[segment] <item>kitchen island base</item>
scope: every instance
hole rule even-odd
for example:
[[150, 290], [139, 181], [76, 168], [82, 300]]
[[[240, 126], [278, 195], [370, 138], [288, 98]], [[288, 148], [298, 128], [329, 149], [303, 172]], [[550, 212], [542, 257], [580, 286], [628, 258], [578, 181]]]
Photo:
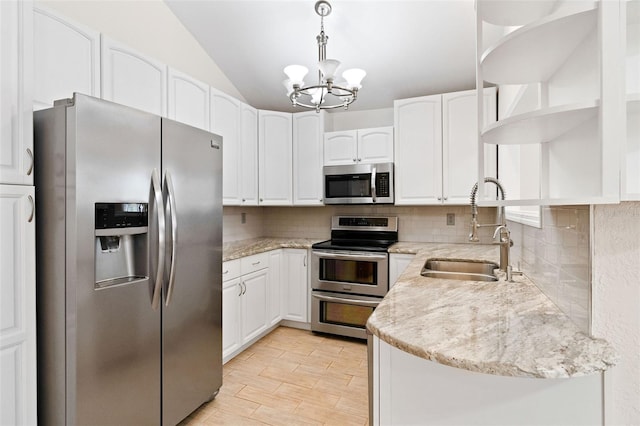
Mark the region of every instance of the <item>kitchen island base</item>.
[[491, 425], [590, 425], [603, 424], [603, 392], [604, 372], [579, 377], [552, 379], [501, 376], [475, 372], [444, 365], [415, 356], [392, 346], [373, 335], [372, 343], [373, 373], [372, 424], [377, 425]]

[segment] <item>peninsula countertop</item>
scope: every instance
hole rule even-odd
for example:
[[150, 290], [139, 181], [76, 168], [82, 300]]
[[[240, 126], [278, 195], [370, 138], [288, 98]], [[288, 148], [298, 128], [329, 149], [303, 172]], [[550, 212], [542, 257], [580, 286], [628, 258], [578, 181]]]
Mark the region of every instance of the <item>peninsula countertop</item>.
[[498, 263], [500, 250], [496, 245], [417, 243], [398, 243], [389, 249], [390, 253], [417, 254], [414, 259], [370, 317], [367, 324], [368, 330], [385, 342], [406, 352], [442, 364], [473, 371], [505, 376], [547, 378], [563, 378], [583, 376], [603, 371], [614, 365], [619, 360], [615, 350], [604, 340], [593, 338], [584, 333], [525, 276], [514, 276], [515, 282], [506, 282], [504, 273], [497, 271], [500, 280], [496, 282], [465, 281], [422, 277], [420, 271], [427, 258], [448, 258], [486, 260]]

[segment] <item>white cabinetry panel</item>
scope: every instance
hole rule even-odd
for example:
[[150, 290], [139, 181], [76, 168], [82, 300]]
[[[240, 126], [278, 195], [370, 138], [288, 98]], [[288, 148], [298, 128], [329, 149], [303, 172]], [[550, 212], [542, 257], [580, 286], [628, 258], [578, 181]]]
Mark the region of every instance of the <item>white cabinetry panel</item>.
[[309, 322], [308, 313], [308, 252], [304, 249], [283, 249], [283, 281], [284, 285], [283, 290], [283, 319], [301, 322]]
[[260, 110], [258, 114], [259, 128], [259, 204], [264, 205], [292, 205], [292, 114], [272, 111]]
[[6, 0], [0, 2], [0, 183], [27, 185], [33, 185], [33, 129], [32, 111], [33, 59], [33, 18], [31, 1]]
[[240, 132], [241, 140], [241, 163], [240, 167], [241, 197], [241, 205], [258, 205], [258, 113], [257, 109], [243, 103], [241, 106], [241, 128]]
[[52, 107], [55, 100], [71, 97], [76, 92], [100, 98], [100, 34], [96, 31], [73, 22], [39, 5], [34, 10], [34, 92], [33, 109], [37, 110]]
[[323, 156], [323, 141], [325, 114], [323, 110], [319, 113], [314, 111], [310, 112], [293, 114], [293, 205], [323, 205], [323, 183], [322, 178]]
[[268, 287], [268, 295], [269, 299], [268, 304], [268, 326], [275, 326], [282, 320], [282, 288], [281, 284], [282, 280], [282, 250], [274, 250], [269, 253], [269, 264]]
[[168, 118], [208, 131], [210, 128], [209, 123], [210, 117], [209, 110], [210, 106], [209, 97], [209, 86], [183, 73], [172, 68], [169, 68], [168, 75]]
[[267, 268], [242, 276], [242, 283], [243, 289], [241, 305], [242, 319], [241, 323], [242, 333], [242, 344], [247, 343], [259, 335], [266, 330], [268, 321], [267, 316], [268, 269]]
[[348, 131], [327, 132], [324, 136], [324, 165], [330, 165], [353, 164], [357, 162], [357, 130], [352, 130]]
[[102, 34], [101, 39], [101, 58], [102, 98], [162, 116], [167, 116], [167, 67], [162, 63], [140, 53]]
[[242, 288], [240, 278], [235, 278], [223, 282], [222, 299], [222, 355], [225, 362], [229, 359], [231, 355], [241, 347], [241, 332], [240, 328], [241, 322], [241, 294]]
[[393, 150], [394, 146], [393, 141], [393, 127], [379, 127], [381, 128], [358, 129], [358, 157], [357, 159], [359, 163], [378, 163], [393, 162], [394, 155]]
[[36, 378], [36, 332], [35, 279], [35, 243], [34, 188], [30, 186], [0, 185], [0, 274], [0, 424], [36, 424], [37, 399]]
[[223, 93], [211, 88], [210, 94], [211, 102], [211, 131], [223, 137], [223, 201], [224, 205], [241, 205], [241, 173], [242, 167], [240, 135], [241, 121], [241, 102]]

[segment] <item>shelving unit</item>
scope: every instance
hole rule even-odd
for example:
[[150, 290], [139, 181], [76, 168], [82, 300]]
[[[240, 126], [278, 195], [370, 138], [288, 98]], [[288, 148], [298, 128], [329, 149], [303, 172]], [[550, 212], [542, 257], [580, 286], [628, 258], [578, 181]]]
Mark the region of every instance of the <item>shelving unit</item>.
[[[577, 1], [573, 0], [541, 1], [477, 0], [477, 90], [482, 90], [487, 83], [497, 85], [502, 114], [494, 124], [478, 129], [479, 143], [499, 145], [499, 177], [509, 195], [505, 205], [552, 205], [611, 203], [620, 201], [620, 155], [623, 121], [621, 111], [625, 106], [620, 75], [623, 56], [620, 49], [620, 4], [616, 1]], [[492, 46], [484, 46], [483, 33], [485, 24], [504, 26], [504, 36]], [[492, 199], [492, 187], [480, 191], [478, 204], [488, 206], [503, 204]], [[536, 85], [535, 100], [522, 101], [526, 85]], [[489, 175], [482, 169], [482, 159], [479, 159], [479, 182]], [[530, 179], [538, 179], [533, 186]], [[507, 85], [518, 85], [515, 90]], [[525, 144], [533, 147], [524, 149]]]

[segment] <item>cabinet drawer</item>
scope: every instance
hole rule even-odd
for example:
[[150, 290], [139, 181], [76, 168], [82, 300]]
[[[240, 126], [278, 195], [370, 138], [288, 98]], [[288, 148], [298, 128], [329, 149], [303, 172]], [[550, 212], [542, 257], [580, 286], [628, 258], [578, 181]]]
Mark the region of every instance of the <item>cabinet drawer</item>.
[[222, 280], [225, 281], [235, 278], [239, 277], [241, 274], [241, 264], [240, 259], [232, 260], [231, 261], [223, 262], [222, 267]]
[[241, 273], [242, 275], [256, 271], [268, 267], [268, 253], [260, 253], [252, 256], [244, 257], [240, 259], [241, 263]]

